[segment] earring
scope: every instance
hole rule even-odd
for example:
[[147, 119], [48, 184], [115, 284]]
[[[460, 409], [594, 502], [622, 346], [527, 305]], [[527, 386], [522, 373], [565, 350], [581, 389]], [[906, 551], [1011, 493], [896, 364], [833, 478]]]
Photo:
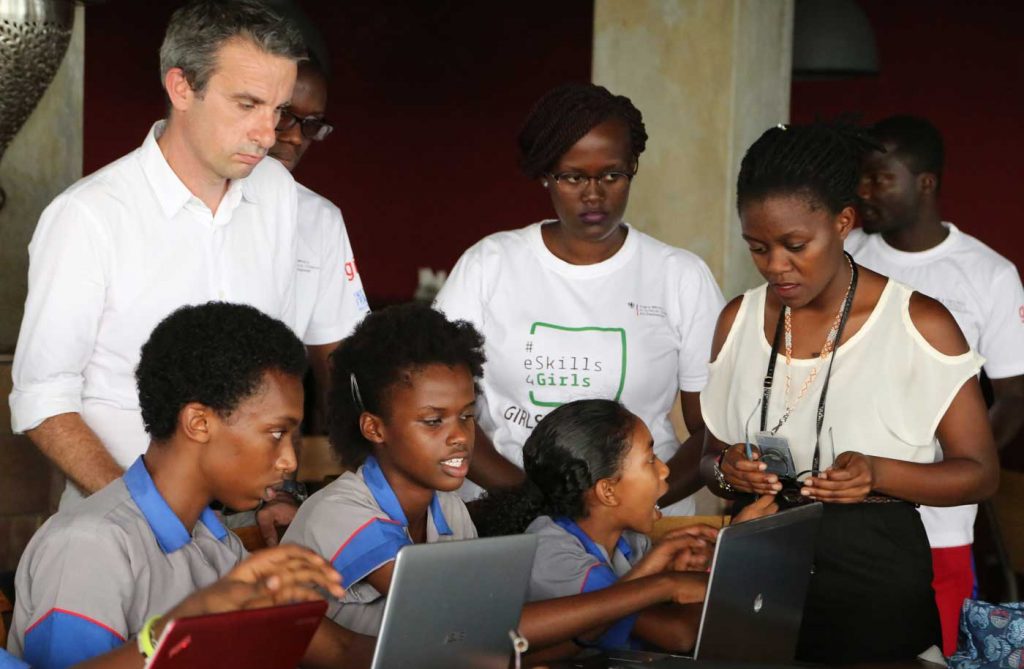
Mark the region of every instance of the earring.
[[543, 180], [542, 182], [542, 186], [545, 188], [549, 187], [547, 186], [549, 185], [547, 180]]

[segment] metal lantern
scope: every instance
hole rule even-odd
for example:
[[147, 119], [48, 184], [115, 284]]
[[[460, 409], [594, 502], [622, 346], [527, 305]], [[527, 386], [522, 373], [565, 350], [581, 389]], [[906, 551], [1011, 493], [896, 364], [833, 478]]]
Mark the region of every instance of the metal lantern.
[[[65, 55], [71, 36], [74, 20], [75, 6], [73, 0], [0, 0], [0, 161], [13, 138], [28, 118], [52, 80]], [[0, 209], [6, 200], [6, 195], [0, 186]]]

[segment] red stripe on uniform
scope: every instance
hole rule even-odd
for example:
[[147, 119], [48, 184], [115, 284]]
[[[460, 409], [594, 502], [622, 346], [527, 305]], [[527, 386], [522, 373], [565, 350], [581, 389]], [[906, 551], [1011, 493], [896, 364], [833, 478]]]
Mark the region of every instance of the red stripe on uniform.
[[596, 563], [590, 566], [585, 574], [582, 585], [580, 590], [581, 594], [585, 591], [586, 584], [592, 570], [599, 567], [604, 565], [601, 563]]
[[349, 543], [361, 532], [373, 523], [378, 521], [381, 522], [393, 524], [401, 526], [400, 521], [395, 521], [389, 518], [372, 518], [354, 531], [350, 536], [341, 546], [336, 552], [330, 560], [332, 564]]
[[114, 635], [122, 642], [126, 641], [125, 637], [115, 630], [108, 626], [94, 619], [77, 612], [59, 608], [53, 608], [31, 625], [25, 632], [25, 637], [36, 627], [40, 624], [53, 613], [61, 613], [82, 619], [103, 629]]

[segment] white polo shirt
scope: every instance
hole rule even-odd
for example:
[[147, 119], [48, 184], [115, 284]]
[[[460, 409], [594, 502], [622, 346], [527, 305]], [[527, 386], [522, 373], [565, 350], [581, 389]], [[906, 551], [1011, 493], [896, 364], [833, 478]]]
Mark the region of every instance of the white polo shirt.
[[296, 331], [306, 345], [320, 345], [334, 343], [348, 336], [355, 327], [370, 311], [352, 248], [341, 212], [333, 203], [298, 183], [298, 258], [297, 262]]
[[[960, 231], [952, 223], [944, 222], [949, 234], [940, 244], [923, 252], [903, 252], [888, 245], [880, 234], [866, 234], [861, 229], [852, 230], [844, 245], [861, 265], [893, 278], [942, 303], [955, 318], [970, 346], [985, 358], [984, 371], [993, 379], [1024, 375], [1024, 289], [1015, 265], [975, 238]], [[942, 508], [919, 507], [932, 547], [962, 546], [972, 543], [976, 504]]]
[[49, 416], [78, 411], [122, 467], [130, 465], [149, 445], [140, 416], [134, 373], [141, 347], [157, 323], [180, 306], [220, 300], [249, 304], [295, 328], [297, 189], [289, 172], [275, 160], [262, 160], [247, 178], [232, 181], [215, 214], [186, 187], [169, 166], [156, 142], [164, 124], [156, 123], [138, 149], [71, 186], [44, 210], [30, 244], [29, 289], [13, 367], [12, 426], [16, 433], [33, 429]]

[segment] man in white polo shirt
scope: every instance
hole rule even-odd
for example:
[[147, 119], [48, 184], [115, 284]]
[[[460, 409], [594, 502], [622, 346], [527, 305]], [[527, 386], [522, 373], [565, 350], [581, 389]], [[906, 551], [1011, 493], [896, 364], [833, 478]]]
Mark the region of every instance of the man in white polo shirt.
[[[871, 134], [886, 150], [869, 153], [864, 165], [861, 187], [863, 230], [853, 230], [845, 245], [861, 265], [896, 279], [943, 303], [954, 316], [972, 348], [986, 358], [984, 369], [992, 383], [995, 399], [990, 415], [998, 448], [1011, 443], [1024, 424], [1024, 291], [1015, 265], [985, 245], [941, 218], [939, 198], [944, 157], [943, 142], [938, 130], [925, 119], [896, 115], [881, 121], [871, 128]], [[935, 591], [942, 624], [944, 652], [948, 655], [955, 651], [959, 612], [964, 598], [972, 595], [975, 581], [971, 553], [976, 505], [947, 508], [920, 507], [921, 514], [932, 545]]]
[[262, 159], [273, 144], [280, 112], [288, 103], [305, 46], [298, 30], [256, 0], [195, 0], [173, 13], [160, 51], [161, 75], [168, 102], [168, 118], [154, 125], [140, 148], [73, 185], [46, 207], [30, 244], [29, 290], [13, 367], [14, 388], [10, 398], [13, 429], [25, 433], [70, 479], [61, 507], [114, 481], [145, 449], [148, 442], [140, 415], [133, 374], [140, 347], [156, 324], [179, 306], [216, 299], [249, 304], [295, 328], [295, 298], [297, 198], [295, 182], [277, 161]]

